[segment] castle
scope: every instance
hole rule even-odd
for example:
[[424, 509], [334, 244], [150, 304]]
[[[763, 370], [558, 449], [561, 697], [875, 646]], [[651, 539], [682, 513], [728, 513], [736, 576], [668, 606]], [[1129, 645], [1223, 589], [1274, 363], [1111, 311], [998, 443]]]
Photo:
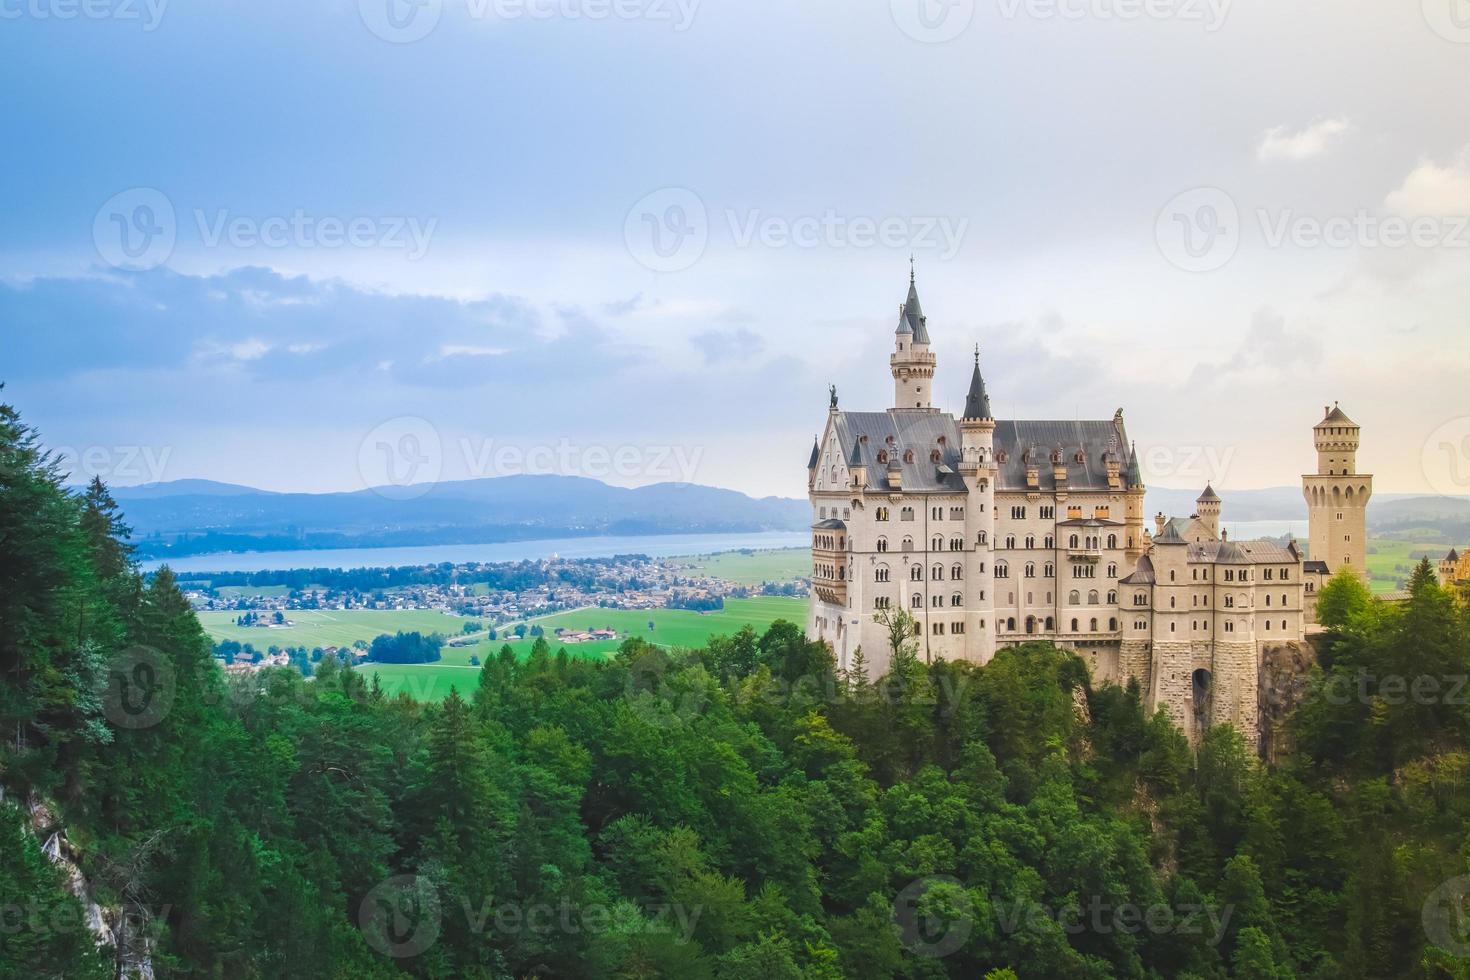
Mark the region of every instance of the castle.
[[1210, 724], [1231, 722], [1254, 742], [1257, 736], [1260, 664], [1270, 644], [1301, 643], [1314, 619], [1316, 593], [1330, 575], [1345, 567], [1364, 575], [1365, 515], [1373, 478], [1356, 472], [1360, 428], [1338, 408], [1328, 408], [1313, 430], [1318, 471], [1302, 477], [1310, 518], [1310, 554], [1267, 540], [1232, 540], [1221, 526], [1222, 499], [1207, 485], [1189, 518], [1155, 517], [1152, 532], [1144, 524], [1144, 479], [1120, 409], [1110, 419], [1067, 421], [996, 420], [982, 373], [978, 348], [963, 413], [957, 418], [934, 407], [931, 396], [936, 360], [912, 272], [889, 360], [895, 389], [892, 407], [875, 413], [840, 410], [834, 388], [824, 432], [815, 440], [807, 467], [812, 516], [813, 587], [807, 634], [830, 644], [839, 668], [849, 667], [859, 646], [874, 676], [886, 671], [891, 654], [883, 610], [903, 608], [917, 621], [919, 657], [988, 662], [1000, 648], [1039, 639], [1073, 650], [1087, 662], [1096, 681], [1138, 681], [1150, 711], [1163, 704], [1192, 741]]

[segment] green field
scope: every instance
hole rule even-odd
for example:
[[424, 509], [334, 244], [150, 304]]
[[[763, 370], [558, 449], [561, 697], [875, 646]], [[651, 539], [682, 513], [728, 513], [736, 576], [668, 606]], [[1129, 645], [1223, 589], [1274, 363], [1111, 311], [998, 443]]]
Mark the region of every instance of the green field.
[[[807, 606], [807, 599], [776, 597], [727, 600], [724, 610], [709, 613], [664, 609], [645, 611], [590, 609], [559, 613], [526, 621], [542, 627], [553, 652], [563, 647], [553, 634], [557, 627], [576, 631], [609, 627], [619, 632], [619, 639], [564, 645], [573, 657], [603, 657], [614, 651], [628, 636], [639, 636], [655, 644], [668, 647], [704, 645], [710, 636], [730, 634], [749, 624], [760, 634], [779, 618], [804, 624]], [[359, 669], [368, 674], [377, 673], [385, 691], [392, 694], [405, 689], [415, 698], [432, 699], [447, 695], [451, 683], [467, 694], [478, 684], [477, 670], [468, 667], [471, 657], [478, 657], [482, 664], [507, 644], [523, 659], [528, 654], [535, 639], [506, 640], [503, 628], [499, 640], [485, 640], [473, 646], [444, 649], [439, 663], [424, 665], [366, 665]]]
[[1427, 553], [1436, 557], [1450, 550], [1450, 544], [1420, 541], [1405, 541], [1381, 538], [1370, 538], [1368, 545], [1369, 552], [1366, 557], [1366, 563], [1370, 573], [1372, 590], [1377, 593], [1394, 591], [1401, 588], [1400, 581], [1407, 579], [1418, 558], [1411, 557], [1411, 553]]
[[671, 560], [687, 565], [692, 573], [719, 578], [742, 585], [759, 585], [766, 582], [779, 583], [791, 582], [809, 575], [811, 566], [810, 550], [801, 548], [725, 552], [717, 554], [676, 558]]
[[273, 645], [281, 647], [302, 647], [349, 646], [356, 640], [370, 641], [380, 634], [417, 631], [425, 633], [439, 632], [448, 635], [458, 634], [469, 619], [428, 610], [290, 610], [286, 614], [295, 624], [292, 628], [268, 629], [234, 625], [239, 613], [230, 611], [207, 611], [198, 613], [199, 620], [214, 641], [229, 639], [250, 643], [257, 649], [265, 649]]

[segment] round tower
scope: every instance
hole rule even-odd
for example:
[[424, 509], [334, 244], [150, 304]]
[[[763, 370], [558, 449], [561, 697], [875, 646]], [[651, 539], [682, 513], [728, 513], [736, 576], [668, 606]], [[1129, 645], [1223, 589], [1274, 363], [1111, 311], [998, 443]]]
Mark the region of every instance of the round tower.
[[1357, 472], [1356, 454], [1360, 444], [1361, 428], [1337, 406], [1324, 408], [1324, 418], [1313, 427], [1313, 439], [1318, 459], [1317, 473], [1303, 475], [1303, 490], [1309, 513], [1309, 560], [1325, 562], [1330, 575], [1345, 567], [1366, 578], [1366, 508], [1373, 491], [1373, 476]]
[[911, 274], [909, 290], [905, 302], [900, 306], [898, 325], [895, 332], [895, 349], [890, 358], [890, 366], [895, 385], [894, 410], [911, 409], [932, 410], [932, 388], [936, 359], [931, 351], [925, 318], [917, 294], [911, 259]]
[[1201, 524], [1205, 526], [1212, 537], [1218, 539], [1220, 535], [1220, 521], [1222, 505], [1221, 499], [1209, 483], [1196, 501], [1196, 515]]

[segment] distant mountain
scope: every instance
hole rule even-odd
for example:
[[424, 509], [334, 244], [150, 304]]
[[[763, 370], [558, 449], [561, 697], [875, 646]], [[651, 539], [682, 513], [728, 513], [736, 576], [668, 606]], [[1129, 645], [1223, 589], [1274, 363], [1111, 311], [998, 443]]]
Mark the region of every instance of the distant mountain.
[[207, 481], [178, 481], [113, 491], [124, 508], [140, 557], [157, 558], [221, 551], [301, 549], [473, 543], [591, 535], [746, 532], [808, 528], [810, 509], [805, 501], [773, 497], [757, 499], [734, 491], [690, 484], [666, 483], [626, 489], [579, 477], [528, 475], [438, 483], [414, 497], [397, 487], [341, 493], [278, 493]]
[[[1368, 525], [1376, 534], [1415, 529], [1429, 530], [1449, 541], [1470, 540], [1470, 497], [1451, 497], [1379, 492], [1374, 494], [1368, 509]], [[1280, 487], [1241, 491], [1222, 490], [1223, 518], [1227, 523], [1241, 521], [1300, 521], [1304, 534], [1308, 513], [1300, 488]], [[1184, 516], [1194, 512], [1198, 490], [1152, 489], [1147, 491], [1146, 506], [1149, 517], [1161, 510], [1171, 516]]]

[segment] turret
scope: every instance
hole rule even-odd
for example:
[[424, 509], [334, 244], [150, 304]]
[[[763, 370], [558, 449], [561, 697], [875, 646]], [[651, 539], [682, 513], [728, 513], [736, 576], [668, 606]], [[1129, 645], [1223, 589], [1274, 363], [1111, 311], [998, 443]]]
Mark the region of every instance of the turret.
[[1361, 428], [1335, 404], [1324, 408], [1324, 417], [1313, 428], [1313, 441], [1317, 456], [1317, 472], [1303, 475], [1303, 490], [1309, 512], [1310, 559], [1327, 563], [1330, 574], [1346, 568], [1366, 577], [1366, 508], [1373, 491], [1373, 476], [1357, 472], [1356, 454], [1360, 443]]
[[1208, 530], [1211, 536], [1217, 538], [1221, 537], [1220, 522], [1222, 503], [1221, 499], [1207, 482], [1206, 488], [1196, 500], [1196, 515], [1199, 520]]
[[910, 409], [932, 410], [932, 384], [935, 367], [935, 355], [931, 352], [927, 324], [919, 301], [911, 259], [911, 277], [907, 297], [899, 309], [899, 320], [895, 333], [895, 349], [889, 360], [895, 386], [893, 410]]
[[855, 439], [848, 460], [848, 467], [853, 488], [861, 490], [866, 487], [868, 483], [867, 467], [864, 460], [859, 442]]

